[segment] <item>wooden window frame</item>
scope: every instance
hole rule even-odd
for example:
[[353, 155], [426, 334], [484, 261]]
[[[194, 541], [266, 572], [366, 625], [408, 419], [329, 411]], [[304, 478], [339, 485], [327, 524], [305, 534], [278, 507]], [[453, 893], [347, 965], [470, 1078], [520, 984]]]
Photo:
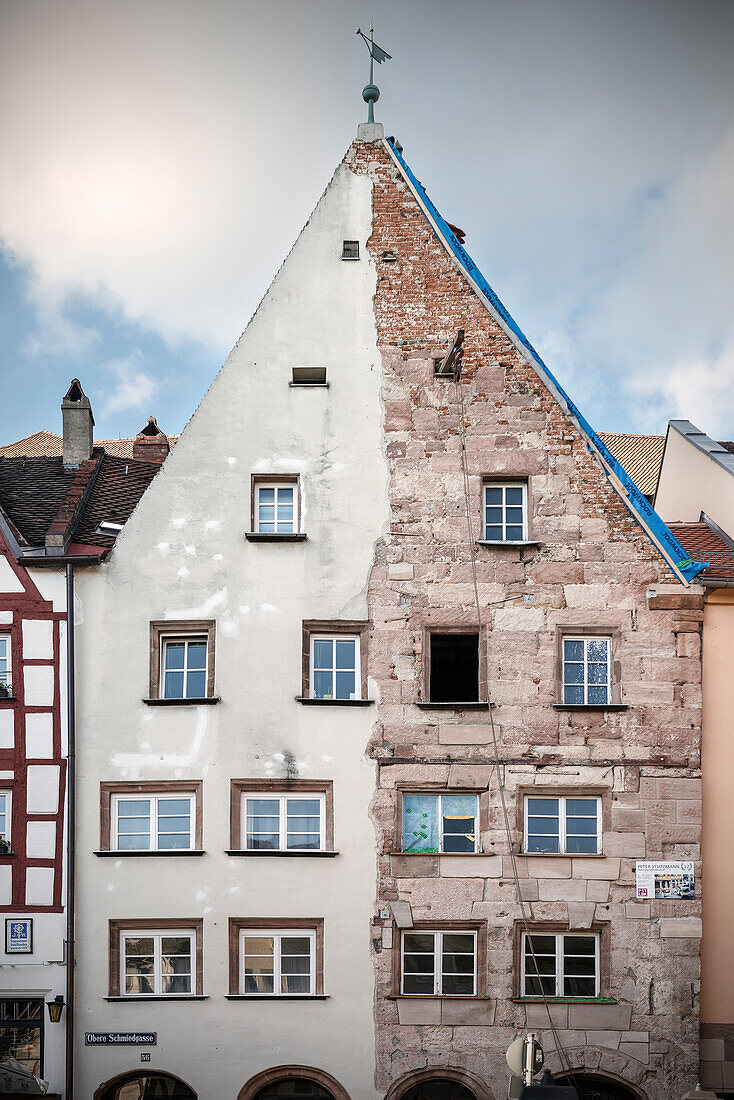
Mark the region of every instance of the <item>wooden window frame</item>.
[[[471, 707], [487, 706], [487, 640], [486, 625], [480, 630], [476, 622], [463, 625], [454, 622], [446, 625], [438, 623], [425, 624], [423, 628], [423, 664], [422, 687], [423, 703], [428, 706], [433, 705], [440, 708], [461, 708], [462, 703]], [[478, 635], [478, 700], [462, 700], [443, 702], [433, 702], [430, 697], [431, 665], [431, 639], [433, 635], [451, 635]]]
[[[175, 854], [179, 852], [190, 854], [203, 849], [203, 818], [202, 795], [203, 784], [201, 780], [149, 780], [151, 781], [128, 782], [100, 782], [100, 851], [113, 851], [117, 854], [128, 855], [143, 855], [150, 852], [161, 856]], [[192, 849], [112, 849], [111, 844], [113, 831], [112, 806], [114, 797], [133, 797], [137, 795], [148, 797], [155, 794], [166, 796], [180, 794], [193, 796], [195, 801], [192, 834]]]
[[[476, 794], [479, 799], [478, 835], [477, 840], [477, 854], [482, 854], [481, 836], [489, 830], [489, 812], [490, 808], [488, 788], [483, 789], [460, 787], [450, 787], [444, 782], [426, 782], [422, 784], [417, 784], [404, 781], [398, 781], [396, 788], [394, 837], [393, 854], [400, 855], [420, 855], [420, 853], [403, 852], [402, 845], [403, 800], [404, 794]], [[457, 853], [436, 853], [450, 857]]]
[[[108, 978], [109, 996], [116, 999], [135, 1000], [163, 1000], [186, 999], [203, 996], [203, 918], [137, 918], [133, 919], [109, 919], [108, 948], [109, 970]], [[193, 993], [188, 994], [125, 994], [121, 992], [122, 947], [122, 935], [138, 933], [151, 930], [157, 934], [173, 933], [177, 931], [193, 935], [195, 956], [193, 973], [195, 977]]]
[[[597, 959], [598, 963], [597, 984], [597, 994], [593, 997], [559, 996], [547, 997], [548, 1001], [591, 1003], [597, 1000], [610, 1000], [611, 970], [611, 923], [594, 921], [588, 929], [570, 929], [567, 921], [531, 921], [526, 928], [529, 935], [542, 935], [561, 934], [583, 936], [593, 935], [598, 937]], [[523, 991], [524, 981], [524, 937], [526, 930], [523, 921], [517, 921], [514, 926], [513, 939], [513, 994], [515, 1000], [534, 1002], [544, 1000], [540, 995], [525, 995]]]
[[[522, 837], [522, 853], [529, 856], [542, 855], [562, 855], [577, 858], [603, 854], [603, 817], [604, 813], [601, 794], [577, 790], [570, 792], [555, 790], [551, 793], [531, 789], [524, 791], [522, 799], [523, 812]], [[556, 799], [559, 804], [559, 823], [558, 838], [559, 848], [557, 852], [532, 852], [528, 850], [529, 832], [528, 821], [529, 815], [528, 802], [530, 798], [547, 799]], [[596, 800], [597, 806], [597, 821], [596, 850], [592, 852], [568, 852], [565, 845], [567, 840], [566, 825], [566, 801], [570, 799]]]
[[[620, 658], [621, 630], [619, 626], [579, 623], [581, 624], [557, 624], [556, 629], [556, 683], [555, 688], [556, 708], [570, 708], [607, 709], [611, 707], [623, 707], [621, 699], [621, 667]], [[610, 686], [610, 697], [607, 703], [595, 704], [569, 704], [564, 702], [564, 663], [563, 644], [565, 639], [591, 639], [605, 637], [610, 639], [610, 659], [609, 664]]]
[[[203, 785], [201, 780], [149, 780], [151, 781], [128, 782], [100, 782], [100, 851], [126, 855], [138, 855], [150, 853], [161, 856], [182, 853], [190, 854], [203, 849], [203, 820], [202, 791]], [[115, 797], [127, 797], [159, 795], [167, 797], [177, 794], [188, 795], [194, 797], [194, 810], [192, 826], [192, 847], [188, 849], [119, 849], [110, 847], [114, 830], [112, 806]]]
[[[400, 815], [397, 851], [404, 855], [421, 854], [456, 855], [468, 855], [481, 853], [482, 800], [480, 796], [481, 792], [475, 789], [471, 790], [457, 790], [445, 788], [440, 790], [422, 789], [400, 789], [399, 794], [399, 809]], [[406, 851], [403, 846], [404, 832], [404, 800], [406, 795], [418, 795], [435, 797], [440, 801], [443, 797], [460, 796], [476, 798], [477, 811], [474, 818], [475, 824], [475, 833], [474, 848], [472, 852], [461, 852], [457, 853], [445, 852], [440, 846], [437, 853], [423, 853]], [[439, 826], [439, 845], [443, 842], [444, 835], [442, 825]], [[439, 812], [439, 821], [442, 822], [443, 814]]]
[[[229, 996], [256, 1000], [275, 999], [289, 999], [306, 1000], [324, 996], [324, 918], [302, 918], [298, 917], [276, 918], [229, 917]], [[243, 932], [282, 933], [289, 931], [307, 931], [315, 934], [315, 969], [313, 977], [313, 992], [306, 994], [284, 994], [275, 992], [272, 994], [242, 993], [240, 985], [241, 972], [240, 957], [240, 945]]]
[[[434, 920], [418, 922], [410, 928], [396, 930], [398, 934], [393, 937], [394, 945], [392, 953], [392, 975], [393, 997], [405, 997], [423, 1000], [432, 999], [475, 999], [487, 996], [487, 921], [449, 921]], [[475, 932], [475, 993], [471, 995], [467, 994], [403, 994], [402, 988], [403, 935], [409, 933], [432, 932]]]
[[311, 689], [312, 682], [311, 655], [312, 649], [311, 640], [314, 635], [322, 635], [326, 637], [337, 637], [341, 635], [358, 637], [359, 663], [356, 685], [359, 689], [359, 697], [354, 700], [333, 700], [338, 704], [368, 702], [367, 662], [368, 654], [367, 649], [369, 620], [342, 620], [304, 620], [302, 624], [302, 671], [301, 698], [320, 703], [332, 701], [314, 699]]
[[[531, 511], [530, 478], [524, 475], [486, 474], [482, 476], [481, 495], [481, 530], [480, 542], [489, 546], [505, 546], [522, 545], [532, 540]], [[486, 498], [487, 488], [522, 488], [523, 495], [522, 508], [523, 512], [522, 535], [521, 540], [491, 540], [487, 538], [486, 509]], [[503, 503], [503, 519], [502, 526], [504, 534], [507, 525], [505, 515], [506, 504]]]
[[[232, 779], [230, 783], [230, 838], [231, 850], [251, 854], [289, 854], [301, 856], [316, 855], [334, 851], [334, 801], [332, 780]], [[320, 849], [288, 849], [256, 850], [242, 848], [242, 806], [246, 797], [259, 794], [264, 797], [277, 796], [317, 794], [324, 797], [324, 814], [323, 827], [324, 847]]]
[[12, 810], [13, 792], [11, 787], [0, 785], [0, 796], [4, 796], [6, 800], [4, 818], [5, 816], [5, 827], [4, 831], [0, 831], [0, 837], [8, 843], [8, 851], [0, 854], [9, 854], [12, 847]]
[[190, 636], [207, 636], [207, 674], [206, 699], [214, 698], [215, 674], [215, 646], [216, 624], [215, 620], [165, 620], [150, 622], [150, 669], [149, 698], [154, 701], [162, 700], [168, 703], [188, 704], [194, 700], [185, 697], [163, 700], [163, 680], [161, 673], [163, 650], [163, 643], [166, 638], [176, 638]]
[[7, 644], [5, 661], [6, 667], [0, 674], [0, 683], [6, 686], [8, 691], [8, 695], [0, 695], [0, 700], [7, 698], [13, 698], [13, 663], [12, 659], [13, 639], [11, 630], [7, 629], [0, 629], [0, 640], [6, 640]]
[[[296, 535], [302, 534], [303, 497], [301, 479], [300, 475], [295, 473], [252, 473], [251, 478], [250, 534], [260, 535], [269, 539], [291, 539]], [[258, 524], [258, 496], [260, 487], [271, 487], [289, 485], [294, 487], [294, 518], [293, 531], [289, 533], [267, 532], [260, 532]]]

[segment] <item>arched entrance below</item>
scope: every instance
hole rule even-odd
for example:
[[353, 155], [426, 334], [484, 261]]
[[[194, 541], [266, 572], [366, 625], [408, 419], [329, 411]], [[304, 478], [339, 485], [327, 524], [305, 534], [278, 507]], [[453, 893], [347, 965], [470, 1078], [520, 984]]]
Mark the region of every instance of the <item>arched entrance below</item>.
[[138, 1071], [121, 1075], [106, 1083], [96, 1090], [93, 1100], [197, 1100], [197, 1094], [181, 1080], [170, 1074], [164, 1072], [150, 1071], [142, 1073]]
[[259, 1073], [249, 1080], [239, 1093], [238, 1100], [349, 1100], [348, 1094], [336, 1080], [329, 1073], [310, 1067], [290, 1065], [271, 1068]]
[[555, 1078], [555, 1084], [562, 1085], [567, 1084], [575, 1087], [579, 1095], [579, 1100], [639, 1100], [639, 1094], [617, 1081], [603, 1076], [576, 1073], [572, 1076]]
[[402, 1096], [401, 1100], [476, 1100], [475, 1094], [468, 1088], [461, 1084], [450, 1080], [435, 1078], [435, 1079], [419, 1083], [408, 1089]]

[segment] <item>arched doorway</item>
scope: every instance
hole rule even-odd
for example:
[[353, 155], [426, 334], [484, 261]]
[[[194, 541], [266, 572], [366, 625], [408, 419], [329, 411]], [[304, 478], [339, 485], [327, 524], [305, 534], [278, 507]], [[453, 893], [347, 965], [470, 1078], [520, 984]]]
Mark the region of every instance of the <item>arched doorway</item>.
[[94, 1100], [197, 1100], [197, 1094], [185, 1083], [172, 1075], [163, 1072], [149, 1071], [144, 1073], [136, 1072], [123, 1074], [102, 1086], [94, 1093]]
[[282, 1065], [261, 1072], [252, 1077], [240, 1091], [237, 1100], [349, 1100], [349, 1096], [336, 1079], [326, 1072], [315, 1068], [295, 1065]]
[[266, 1086], [256, 1094], [255, 1100], [302, 1100], [333, 1100], [331, 1092], [315, 1082], [304, 1079], [296, 1079], [290, 1078]]
[[476, 1100], [474, 1093], [462, 1084], [455, 1081], [439, 1078], [435, 1078], [415, 1085], [403, 1094], [401, 1100]]
[[601, 1076], [575, 1073], [573, 1077], [569, 1076], [555, 1079], [555, 1083], [559, 1085], [567, 1084], [575, 1087], [579, 1095], [579, 1100], [638, 1100], [639, 1094], [619, 1082]]

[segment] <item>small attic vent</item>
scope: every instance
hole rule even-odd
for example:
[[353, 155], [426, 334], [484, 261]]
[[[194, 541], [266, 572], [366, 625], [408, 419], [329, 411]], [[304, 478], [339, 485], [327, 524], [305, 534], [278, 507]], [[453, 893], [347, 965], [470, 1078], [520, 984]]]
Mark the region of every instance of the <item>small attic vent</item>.
[[359, 241], [351, 240], [344, 240], [343, 242], [342, 257], [341, 255], [342, 260], [359, 260]]
[[324, 366], [294, 366], [292, 369], [292, 377], [291, 386], [327, 386], [327, 368]]
[[111, 521], [101, 521], [98, 525], [95, 531], [95, 534], [110, 536], [115, 537], [122, 531], [124, 525]]

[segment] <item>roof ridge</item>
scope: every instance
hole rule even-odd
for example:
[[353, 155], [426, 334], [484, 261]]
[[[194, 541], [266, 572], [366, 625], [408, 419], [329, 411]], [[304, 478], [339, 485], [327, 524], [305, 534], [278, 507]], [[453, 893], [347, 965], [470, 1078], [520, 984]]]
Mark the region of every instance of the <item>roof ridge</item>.
[[568, 415], [585, 437], [590, 450], [595, 453], [602, 470], [622, 501], [646, 533], [680, 581], [687, 586], [705, 567], [704, 563], [694, 562], [668, 527], [647, 501], [635, 483], [561, 386], [448, 225], [390, 139], [383, 139], [382, 144], [397, 167], [441, 243], [461, 269], [474, 290]]

